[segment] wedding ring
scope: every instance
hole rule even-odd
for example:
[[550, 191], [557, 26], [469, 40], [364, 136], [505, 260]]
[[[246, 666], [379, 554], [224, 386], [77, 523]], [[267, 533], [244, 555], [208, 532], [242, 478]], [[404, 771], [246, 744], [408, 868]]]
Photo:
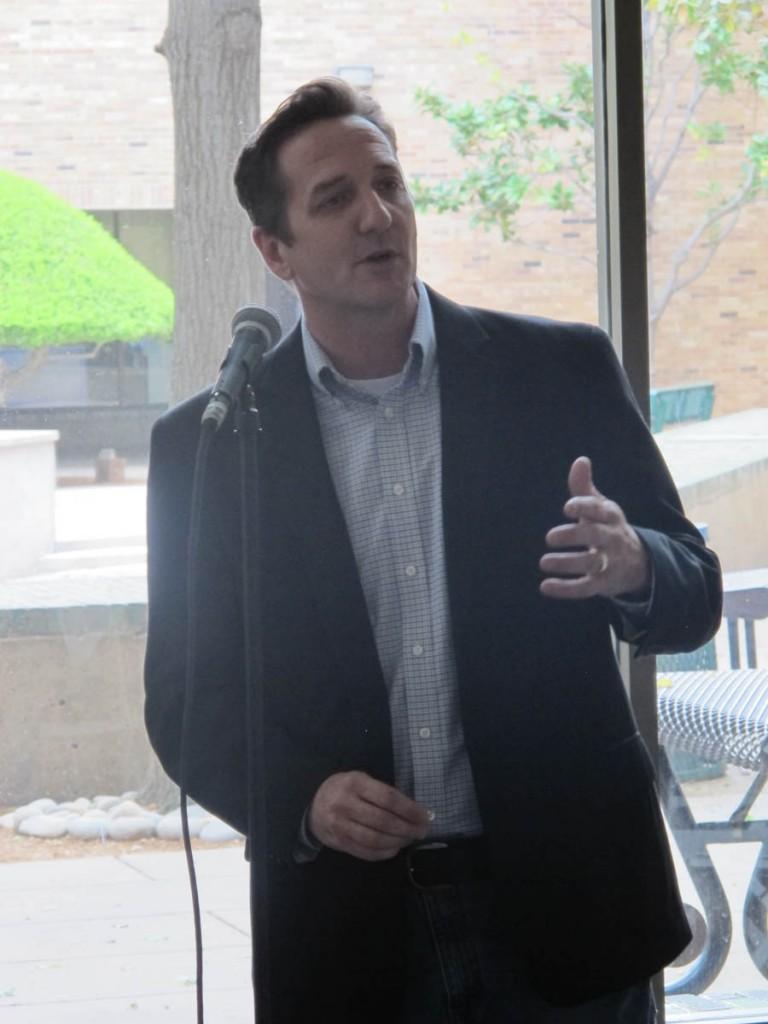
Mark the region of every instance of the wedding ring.
[[609, 562], [607, 554], [604, 551], [599, 553], [600, 560], [599, 565], [596, 571], [595, 575], [603, 574], [607, 570]]

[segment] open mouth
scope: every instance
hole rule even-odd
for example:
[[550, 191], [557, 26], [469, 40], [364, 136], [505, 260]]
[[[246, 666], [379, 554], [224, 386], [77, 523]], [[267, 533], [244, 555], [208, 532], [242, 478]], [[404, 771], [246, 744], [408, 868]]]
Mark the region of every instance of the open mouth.
[[363, 263], [383, 264], [395, 258], [396, 254], [393, 250], [382, 250], [373, 253], [363, 259]]

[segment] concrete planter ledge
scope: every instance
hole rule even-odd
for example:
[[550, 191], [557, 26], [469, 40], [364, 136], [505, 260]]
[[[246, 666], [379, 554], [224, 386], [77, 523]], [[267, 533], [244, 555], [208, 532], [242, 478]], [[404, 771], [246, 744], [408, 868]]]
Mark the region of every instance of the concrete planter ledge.
[[768, 539], [764, 527], [765, 509], [768, 505], [768, 408], [755, 408], [705, 421], [667, 429], [655, 437], [679, 490], [688, 515], [696, 522], [708, 524], [710, 543], [720, 556], [726, 571], [739, 571], [768, 565]]
[[80, 636], [90, 633], [144, 633], [146, 629], [146, 607], [147, 597], [144, 564], [133, 564], [107, 569], [84, 569], [0, 581], [0, 638], [43, 636]]
[[0, 507], [0, 580], [31, 571], [43, 556], [52, 549], [54, 537], [55, 450], [59, 435], [57, 430], [0, 430], [0, 494], [4, 495]]
[[12, 448], [33, 445], [46, 445], [55, 444], [59, 439], [59, 430], [8, 430], [2, 429], [0, 433], [0, 449]]
[[141, 784], [153, 759], [143, 728], [142, 666], [146, 636], [146, 585], [144, 564], [135, 564], [44, 574], [0, 581], [0, 690], [3, 694], [3, 713], [0, 717], [0, 804], [15, 805], [42, 793], [61, 800], [83, 792], [119, 792]]

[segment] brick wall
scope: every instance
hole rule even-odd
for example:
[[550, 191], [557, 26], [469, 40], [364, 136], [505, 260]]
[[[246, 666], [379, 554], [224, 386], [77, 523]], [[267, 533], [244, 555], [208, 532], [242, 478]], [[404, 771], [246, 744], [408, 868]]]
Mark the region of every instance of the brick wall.
[[[172, 203], [172, 115], [165, 62], [153, 49], [164, 29], [166, 4], [145, 0], [113, 7], [98, 0], [81, 0], [64, 15], [52, 0], [5, 0], [0, 15], [0, 165], [38, 179], [75, 204], [90, 209], [167, 209]], [[373, 91], [397, 126], [405, 170], [434, 179], [459, 167], [445, 130], [416, 109], [413, 94], [418, 85], [433, 85], [450, 96], [475, 98], [493, 93], [492, 69], [497, 68], [503, 80], [534, 81], [545, 91], [563, 82], [562, 62], [591, 60], [588, 0], [557, 0], [545, 5], [524, 5], [494, 0], [425, 0], [419, 5], [393, 0], [373, 16], [369, 0], [342, 0], [328, 14], [299, 0], [263, 0], [262, 111], [267, 114], [296, 83], [348, 64], [373, 67]], [[766, 204], [748, 210], [707, 272], [671, 303], [656, 335], [654, 381], [659, 386], [704, 379], [716, 381], [716, 414], [768, 402], [764, 325], [768, 320], [765, 258]], [[493, 234], [468, 229], [464, 215], [419, 217], [421, 274], [436, 287], [458, 300], [510, 310], [592, 321], [597, 318], [594, 224], [589, 212], [576, 218], [550, 213], [528, 216], [525, 237], [532, 245], [503, 243]], [[676, 174], [656, 212], [655, 271], [671, 250], [669, 239], [691, 229], [701, 205], [700, 188], [739, 163], [737, 138], [715, 149], [709, 162], [697, 163], [692, 142], [685, 171]], [[765, 127], [765, 111], [738, 98], [718, 117], [746, 133]], [[459, 32], [472, 41], [458, 43]]]

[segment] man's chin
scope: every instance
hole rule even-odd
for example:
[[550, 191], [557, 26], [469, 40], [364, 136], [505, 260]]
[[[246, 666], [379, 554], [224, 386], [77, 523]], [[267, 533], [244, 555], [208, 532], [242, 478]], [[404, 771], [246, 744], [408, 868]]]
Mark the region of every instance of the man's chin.
[[373, 289], [359, 296], [359, 306], [369, 309], [371, 313], [380, 312], [394, 312], [399, 309], [406, 311], [411, 307], [415, 308], [417, 296], [412, 284], [404, 283], [396, 288], [389, 288]]

